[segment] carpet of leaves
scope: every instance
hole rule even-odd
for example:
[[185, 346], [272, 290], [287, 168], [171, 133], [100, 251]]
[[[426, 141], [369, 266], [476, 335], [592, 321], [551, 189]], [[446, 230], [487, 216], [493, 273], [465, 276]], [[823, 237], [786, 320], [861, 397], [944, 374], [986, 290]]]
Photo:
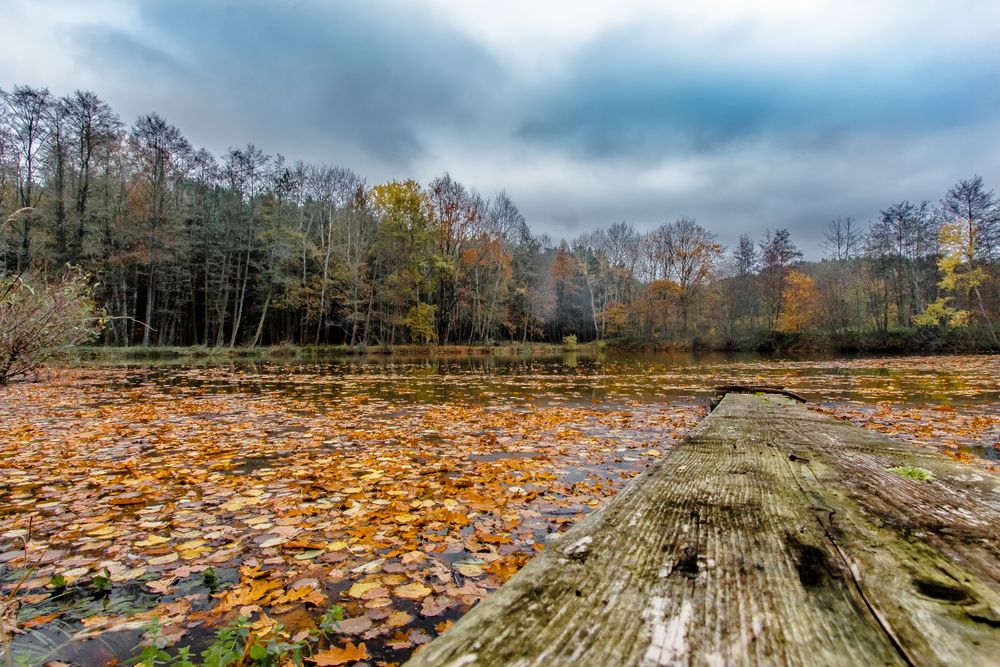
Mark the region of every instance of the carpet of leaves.
[[950, 405], [913, 406], [885, 401], [880, 401], [872, 405], [842, 405], [820, 407], [821, 411], [873, 430], [879, 431], [920, 446], [934, 448], [953, 458], [993, 471], [1000, 471], [1000, 413], [978, 413], [956, 408]]
[[[145, 381], [141, 372], [122, 370], [63, 370], [45, 382], [6, 387], [0, 412], [0, 567], [6, 571], [5, 591], [27, 572], [19, 626], [37, 631], [17, 640], [25, 653], [80, 664], [103, 664], [132, 654], [121, 642], [204, 643], [209, 629], [241, 616], [254, 618], [256, 632], [267, 633], [278, 621], [292, 635], [306, 631], [329, 606], [343, 607], [345, 619], [338, 623], [334, 648], [365, 645], [374, 664], [399, 662], [510, 577], [555, 534], [600, 505], [665, 450], [705, 413], [703, 407], [638, 404], [612, 407], [491, 401], [417, 402], [367, 396], [358, 385], [334, 399], [308, 386], [329, 386], [319, 375], [252, 390], [226, 381], [224, 369], [185, 370], [173, 382]], [[53, 576], [63, 577], [69, 591], [89, 589], [102, 577], [110, 578], [111, 596], [54, 594]]]
[[1000, 418], [1000, 355], [791, 360], [650, 357], [502, 362], [354, 363], [61, 369], [40, 382], [0, 388], [0, 599], [20, 585], [15, 650], [26, 660], [102, 665], [133, 656], [140, 641], [205, 647], [216, 629], [241, 616], [251, 618], [251, 632], [265, 637], [279, 626], [287, 639], [302, 638], [332, 606], [344, 608], [321, 664], [399, 663], [513, 575], [548, 540], [603, 503], [653, 462], [704, 415], [714, 384], [779, 383], [817, 402], [823, 411], [983, 466], [995, 468]]

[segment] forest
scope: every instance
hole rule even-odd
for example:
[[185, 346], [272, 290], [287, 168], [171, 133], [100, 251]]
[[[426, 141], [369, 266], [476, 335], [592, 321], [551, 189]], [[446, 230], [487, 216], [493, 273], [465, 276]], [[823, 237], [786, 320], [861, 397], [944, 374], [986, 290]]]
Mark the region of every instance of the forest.
[[249, 144], [217, 156], [191, 145], [179, 129], [154, 112], [127, 123], [96, 93], [78, 90], [62, 98], [44, 88], [17, 86], [0, 94], [0, 281], [53, 282], [83, 275], [104, 322], [99, 342], [111, 346], [172, 346], [345, 345], [358, 350], [407, 343], [452, 345], [580, 339], [632, 344], [735, 349], [827, 348], [841, 350], [1000, 349], [996, 321], [1000, 316], [1000, 201], [978, 175], [943, 187], [940, 201], [891, 202], [868, 224], [846, 216], [825, 223], [824, 257], [806, 259], [787, 230], [762, 224], [759, 239], [744, 235], [733, 248], [722, 247], [710, 223], [681, 216], [644, 233], [628, 222], [617, 222], [567, 242], [534, 234], [508, 193], [480, 194], [445, 174], [424, 185], [411, 180], [371, 184], [347, 167], [289, 161]]

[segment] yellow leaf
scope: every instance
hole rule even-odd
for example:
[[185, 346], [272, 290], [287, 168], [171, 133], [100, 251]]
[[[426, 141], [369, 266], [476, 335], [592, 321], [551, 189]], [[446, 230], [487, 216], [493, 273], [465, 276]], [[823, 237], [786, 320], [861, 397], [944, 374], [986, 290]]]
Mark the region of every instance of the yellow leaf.
[[155, 566], [167, 564], [171, 563], [178, 560], [178, 553], [170, 553], [165, 555], [149, 559], [148, 563]]
[[399, 597], [409, 599], [420, 599], [425, 597], [431, 593], [432, 589], [418, 582], [417, 582], [394, 588], [394, 593]]
[[359, 582], [352, 585], [348, 592], [349, 596], [355, 598], [361, 598], [365, 592], [380, 586], [380, 582], [374, 581], [376, 582]]
[[277, 546], [289, 541], [285, 538], [281, 537], [276, 537], [267, 540], [260, 544], [260, 548], [268, 548]]
[[397, 628], [402, 627], [410, 623], [413, 618], [409, 613], [402, 611], [394, 611], [389, 616], [385, 623], [387, 628]]
[[470, 563], [464, 563], [457, 566], [456, 569], [461, 575], [468, 577], [478, 577], [483, 575], [483, 570], [479, 565]]

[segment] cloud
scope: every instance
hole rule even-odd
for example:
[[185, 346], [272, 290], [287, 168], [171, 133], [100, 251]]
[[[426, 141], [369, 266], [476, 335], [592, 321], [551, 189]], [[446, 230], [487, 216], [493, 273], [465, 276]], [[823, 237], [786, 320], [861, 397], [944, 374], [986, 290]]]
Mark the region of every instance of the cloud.
[[561, 81], [540, 86], [518, 134], [526, 141], [543, 143], [594, 159], [619, 155], [654, 160], [669, 153], [715, 151], [729, 144], [762, 141], [822, 148], [874, 130], [902, 135], [978, 122], [993, 116], [1000, 102], [1000, 58], [995, 47], [992, 57], [974, 60], [967, 53], [945, 54], [929, 61], [882, 61], [875, 55], [848, 54], [837, 61], [821, 63], [749, 58], [744, 55], [722, 54], [672, 41], [670, 34], [653, 36], [642, 26], [632, 25], [603, 36], [578, 52]]
[[139, 28], [81, 28], [74, 37], [89, 70], [113, 71], [120, 84], [115, 97], [126, 98], [133, 109], [150, 102], [194, 139], [217, 148], [253, 140], [272, 150], [311, 160], [342, 160], [348, 157], [367, 163], [385, 163], [401, 170], [426, 149], [420, 137], [424, 126], [439, 124], [460, 125], [503, 74], [484, 50], [462, 35], [402, 6], [390, 13], [377, 3], [296, 4], [258, 2], [208, 3], [183, 1], [170, 3], [146, 2], [138, 6]]
[[623, 219], [644, 229], [682, 215], [693, 216], [732, 244], [743, 231], [757, 237], [765, 228], [787, 227], [806, 250], [816, 251], [824, 224], [840, 214], [869, 220], [894, 200], [938, 199], [949, 185], [976, 172], [1000, 189], [1000, 154], [993, 149], [1000, 137], [1000, 3], [955, 0], [947, 6], [932, 0], [809, 0], [793, 3], [724, 0], [702, 3], [664, 3], [657, 0], [476, 3], [459, 0], [373, 0], [367, 3], [245, 0], [98, 0], [83, 4], [67, 0], [11, 0], [4, 17], [33, 30], [12, 32], [0, 44], [0, 87], [23, 83], [50, 87], [57, 95], [88, 87], [107, 99], [128, 123], [149, 110], [160, 112], [194, 143], [218, 153], [249, 142], [289, 158], [349, 166], [372, 182], [409, 176], [425, 181], [446, 171], [484, 195], [507, 189], [537, 232], [566, 238]]

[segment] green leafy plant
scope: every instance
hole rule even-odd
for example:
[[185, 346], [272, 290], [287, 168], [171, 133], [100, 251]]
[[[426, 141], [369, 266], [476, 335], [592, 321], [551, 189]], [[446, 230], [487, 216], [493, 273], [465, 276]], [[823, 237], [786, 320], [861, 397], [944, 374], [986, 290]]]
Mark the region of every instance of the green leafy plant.
[[250, 623], [248, 617], [240, 617], [230, 624], [219, 629], [213, 642], [201, 655], [204, 667], [228, 667], [238, 664], [242, 659], [250, 632]]
[[202, 577], [204, 585], [209, 588], [211, 592], [215, 592], [219, 585], [218, 575], [213, 567], [209, 566], [203, 573]]
[[176, 655], [172, 656], [163, 648], [154, 644], [150, 644], [144, 648], [141, 654], [129, 663], [135, 665], [140, 665], [144, 667], [198, 667], [190, 658], [190, 647], [184, 647], [178, 650]]
[[101, 573], [93, 576], [91, 580], [91, 586], [97, 595], [106, 595], [111, 592], [112, 584], [109, 571], [106, 567]]
[[60, 574], [53, 574], [50, 579], [48, 585], [55, 595], [60, 594], [66, 590], [68, 583], [65, 577]]
[[331, 634], [337, 630], [339, 621], [343, 621], [345, 612], [344, 608], [338, 605], [333, 605], [326, 610], [321, 616], [319, 620], [319, 627], [323, 634], [327, 635]]
[[289, 641], [283, 637], [282, 628], [279, 624], [272, 632], [274, 636], [265, 644], [256, 643], [250, 648], [249, 656], [255, 667], [273, 667], [280, 664], [285, 664], [290, 660], [296, 665], [302, 665], [303, 652], [310, 648], [305, 641]]
[[911, 466], [898, 466], [889, 468], [890, 471], [913, 480], [924, 482], [930, 481], [934, 479], [934, 476], [932, 472], [923, 468]]

